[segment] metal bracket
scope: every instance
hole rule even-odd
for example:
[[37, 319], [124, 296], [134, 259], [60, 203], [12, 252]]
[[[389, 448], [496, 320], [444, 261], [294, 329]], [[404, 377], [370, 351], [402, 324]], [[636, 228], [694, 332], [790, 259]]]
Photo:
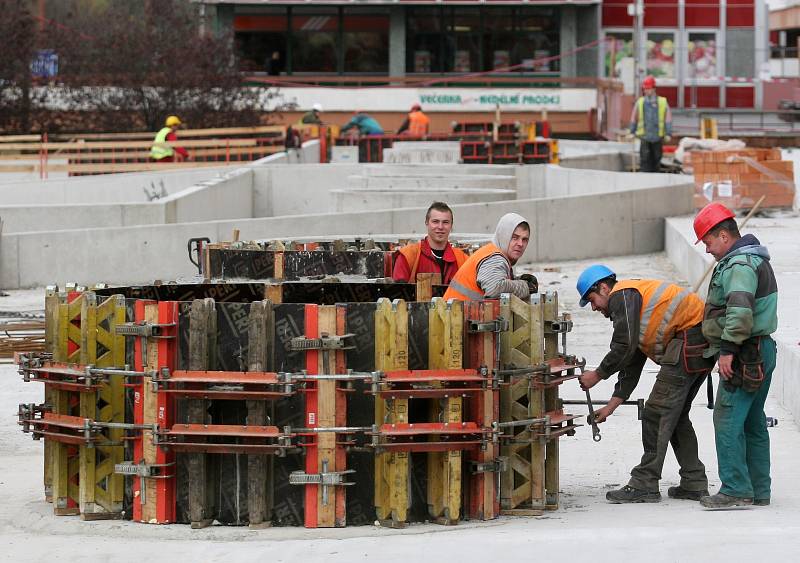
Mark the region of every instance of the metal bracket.
[[303, 336], [291, 338], [290, 349], [294, 351], [325, 350], [344, 350], [356, 348], [354, 345], [349, 345], [345, 340], [352, 338], [356, 335], [351, 333], [342, 335], [330, 335], [326, 333], [322, 333], [319, 338], [307, 338]]
[[175, 465], [174, 463], [156, 464], [147, 464], [143, 462], [137, 464], [133, 462], [128, 461], [114, 465], [114, 473], [132, 476], [136, 476], [146, 478], [167, 478], [172, 477], [160, 473], [164, 468]]
[[573, 327], [573, 321], [561, 319], [562, 320], [557, 320], [549, 321], [545, 326], [545, 332], [553, 333], [557, 333], [559, 334], [564, 333], [571, 332]]
[[143, 367], [147, 365], [147, 338], [175, 338], [175, 335], [164, 335], [162, 328], [175, 327], [175, 323], [162, 324], [138, 323], [124, 323], [115, 327], [115, 333], [119, 335], [138, 337], [143, 339], [141, 343], [141, 358]]
[[508, 320], [501, 317], [490, 321], [483, 321], [471, 319], [467, 320], [467, 329], [469, 333], [496, 332], [501, 332], [508, 331], [510, 327]]
[[495, 460], [484, 462], [471, 462], [472, 472], [473, 475], [481, 473], [489, 473], [487, 472], [501, 473], [506, 471], [508, 458], [504, 456], [498, 456]]
[[323, 472], [316, 474], [308, 474], [303, 471], [294, 471], [289, 474], [289, 483], [292, 485], [303, 485], [316, 484], [322, 486], [322, 504], [327, 506], [329, 498], [329, 487], [334, 486], [351, 486], [357, 483], [344, 481], [344, 475], [348, 474], [355, 473], [353, 469], [336, 472], [327, 472], [327, 461], [322, 461]]

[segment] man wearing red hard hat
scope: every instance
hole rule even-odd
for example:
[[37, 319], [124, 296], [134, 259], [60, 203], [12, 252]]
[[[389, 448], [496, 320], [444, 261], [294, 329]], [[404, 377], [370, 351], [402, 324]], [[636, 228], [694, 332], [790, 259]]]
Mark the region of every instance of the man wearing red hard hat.
[[658, 172], [663, 150], [662, 143], [671, 139], [672, 127], [671, 111], [665, 97], [656, 96], [656, 85], [654, 76], [647, 76], [642, 83], [643, 95], [635, 102], [630, 119], [630, 132], [640, 138], [640, 168], [642, 172]]
[[430, 119], [422, 111], [420, 104], [416, 103], [411, 107], [408, 115], [397, 131], [397, 135], [406, 134], [415, 137], [423, 137], [429, 134], [430, 130]]
[[711, 203], [700, 211], [693, 222], [698, 244], [702, 242], [717, 262], [709, 286], [702, 327], [703, 334], [710, 345], [703, 356], [718, 355], [720, 383], [714, 409], [715, 438], [721, 487], [717, 494], [700, 498], [701, 505], [712, 510], [750, 505], [765, 506], [771, 503], [770, 454], [764, 406], [776, 364], [776, 343], [770, 336], [777, 328], [777, 282], [770, 264], [770, 253], [753, 234], [740, 235], [733, 212], [720, 203]]

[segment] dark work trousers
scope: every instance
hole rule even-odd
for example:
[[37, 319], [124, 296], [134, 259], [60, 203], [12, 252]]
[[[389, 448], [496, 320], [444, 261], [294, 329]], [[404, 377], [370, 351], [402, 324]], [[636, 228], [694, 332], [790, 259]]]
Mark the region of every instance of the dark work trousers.
[[[703, 463], [699, 460], [697, 438], [689, 416], [692, 403], [713, 364], [709, 363], [707, 372], [687, 373], [685, 357], [685, 345], [682, 333], [668, 343], [655, 384], [645, 405], [642, 420], [642, 439], [644, 451], [640, 464], [632, 469], [629, 486], [639, 490], [657, 493], [668, 445], [671, 444], [680, 468], [679, 473], [681, 477], [680, 486], [688, 491], [707, 491], [708, 483]], [[699, 331], [699, 327], [690, 330]]]
[[658, 172], [660, 168], [660, 164], [662, 157], [662, 141], [648, 141], [640, 138], [640, 168], [642, 172]]

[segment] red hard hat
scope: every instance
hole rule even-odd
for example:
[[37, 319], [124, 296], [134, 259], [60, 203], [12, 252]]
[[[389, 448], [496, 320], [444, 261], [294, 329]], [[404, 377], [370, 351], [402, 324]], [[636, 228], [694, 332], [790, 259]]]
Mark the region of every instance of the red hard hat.
[[649, 76], [645, 77], [642, 82], [642, 88], [645, 89], [655, 88], [656, 86], [656, 82], [654, 77], [649, 75]]
[[710, 230], [723, 221], [736, 217], [732, 211], [722, 204], [717, 202], [713, 202], [705, 206], [697, 215], [694, 220], [694, 228], [697, 238], [696, 244], [702, 241], [701, 240]]

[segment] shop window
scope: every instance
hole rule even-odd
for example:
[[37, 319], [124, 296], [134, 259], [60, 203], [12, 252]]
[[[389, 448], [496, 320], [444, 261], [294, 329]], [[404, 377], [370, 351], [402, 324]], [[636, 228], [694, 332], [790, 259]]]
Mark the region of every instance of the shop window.
[[423, 73], [444, 72], [441, 57], [441, 46], [442, 40], [441, 29], [441, 11], [437, 8], [415, 8], [408, 8], [406, 45], [407, 55], [407, 71], [414, 73]]
[[[280, 73], [286, 70], [286, 58], [288, 42], [288, 20], [285, 9], [273, 9], [273, 13], [266, 15], [236, 15], [233, 24], [235, 35], [235, 44], [240, 63], [240, 70], [247, 72], [266, 71], [272, 66], [274, 72]], [[275, 62], [269, 62], [275, 52], [279, 53]]]
[[620, 78], [628, 74], [632, 74], [634, 62], [633, 47], [633, 38], [632, 33], [626, 32], [606, 32], [605, 37], [604, 49], [605, 55], [605, 76]]
[[479, 10], [461, 8], [457, 9], [446, 9], [445, 63], [448, 71], [459, 73], [467, 73], [482, 70], [480, 62], [481, 46], [481, 19]]
[[516, 29], [515, 47], [512, 51], [512, 63], [520, 65], [525, 72], [556, 72], [560, 70], [559, 60], [550, 59], [560, 53], [559, 36], [559, 21], [554, 8], [536, 8], [534, 9], [521, 9], [518, 13]]
[[647, 73], [657, 78], [668, 79], [675, 79], [675, 54], [674, 33], [670, 32], [648, 32], [646, 46]]
[[712, 80], [717, 79], [718, 75], [717, 68], [717, 55], [716, 34], [712, 32], [708, 32], [702, 33], [688, 33], [687, 53], [688, 65], [688, 74], [687, 78], [691, 80]]
[[331, 10], [318, 9], [315, 13], [293, 12], [291, 21], [292, 33], [292, 72], [309, 72], [330, 73], [338, 71], [339, 25], [338, 12], [335, 8]]
[[389, 45], [389, 18], [388, 14], [358, 15], [344, 14], [343, 21], [344, 73], [388, 73]]

